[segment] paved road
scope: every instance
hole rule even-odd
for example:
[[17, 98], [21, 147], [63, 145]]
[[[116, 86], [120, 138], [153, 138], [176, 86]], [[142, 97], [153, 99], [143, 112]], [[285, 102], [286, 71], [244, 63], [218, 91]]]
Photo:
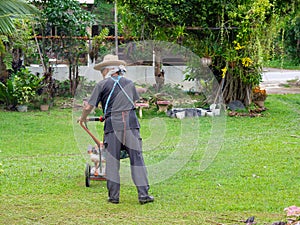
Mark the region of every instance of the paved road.
[[262, 84], [261, 82], [261, 87], [266, 89], [269, 94], [273, 93], [280, 94], [296, 93], [300, 93], [300, 87], [292, 88], [285, 88], [282, 84], [286, 84], [288, 80], [300, 79], [300, 70], [285, 70], [281, 69], [265, 68], [263, 73]]
[[285, 70], [281, 69], [265, 68], [263, 74], [263, 81], [267, 81], [265, 82], [272, 81], [284, 81], [296, 79], [300, 79], [300, 70]]

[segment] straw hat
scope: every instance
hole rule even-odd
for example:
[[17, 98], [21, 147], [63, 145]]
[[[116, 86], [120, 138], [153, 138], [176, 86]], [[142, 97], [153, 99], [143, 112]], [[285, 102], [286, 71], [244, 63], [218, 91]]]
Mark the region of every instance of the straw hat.
[[96, 70], [100, 70], [105, 67], [110, 66], [118, 66], [122, 65], [126, 66], [126, 62], [122, 60], [119, 60], [117, 55], [113, 55], [109, 54], [105, 56], [104, 55], [103, 61], [100, 63], [94, 66], [95, 71]]

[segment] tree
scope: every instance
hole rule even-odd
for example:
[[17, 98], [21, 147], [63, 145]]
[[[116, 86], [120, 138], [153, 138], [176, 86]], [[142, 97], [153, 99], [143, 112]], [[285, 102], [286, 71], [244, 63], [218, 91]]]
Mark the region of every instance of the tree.
[[288, 18], [287, 19], [284, 24], [284, 26], [281, 30], [280, 35], [278, 35], [278, 36], [274, 50], [278, 54], [274, 54], [274, 58], [280, 60], [289, 61], [291, 65], [300, 65], [300, 12], [297, 13], [299, 14], [294, 17]]
[[48, 1], [43, 1], [39, 7], [42, 9], [42, 17], [46, 24], [42, 24], [40, 32], [44, 35], [51, 35], [51, 29], [52, 31], [52, 39], [43, 39], [44, 44], [44, 55], [47, 54], [47, 57], [53, 57], [57, 58], [60, 57], [68, 62], [69, 68], [70, 94], [74, 96], [79, 80], [79, 61], [80, 57], [85, 57], [88, 49], [87, 47], [88, 33], [87, 29], [92, 23], [92, 17], [90, 13], [82, 8], [77, 0], [66, 0], [62, 1], [58, 0], [46, 0]]
[[[179, 43], [189, 48], [200, 57], [209, 56], [214, 60], [210, 67], [219, 82], [224, 81], [223, 94], [225, 102], [228, 103], [233, 100], [241, 100], [244, 104], [249, 105], [251, 101], [252, 88], [260, 83], [264, 60], [270, 57], [269, 53], [272, 47], [272, 41], [278, 31], [278, 24], [281, 17], [293, 11], [297, 11], [299, 7], [296, 0], [289, 1], [283, 0], [250, 0], [216, 1], [192, 0], [188, 1], [182, 0], [168, 0], [164, 1], [148, 0], [119, 0], [118, 2], [121, 6], [121, 23], [120, 27], [126, 29], [127, 34], [130, 29], [132, 34], [143, 39], [147, 39], [164, 40]], [[233, 62], [235, 63], [235, 67], [231, 66]], [[193, 75], [189, 77], [193, 79]]]
[[[120, 11], [121, 18], [119, 27], [120, 27], [125, 38], [129, 36], [133, 36], [138, 38], [141, 40], [155, 40], [162, 41], [181, 42], [185, 34], [185, 27], [184, 16], [193, 8], [193, 4], [189, 1], [180, 0], [176, 1], [148, 1], [141, 0], [137, 1], [117, 1], [121, 4]], [[164, 74], [161, 69], [162, 65], [162, 53], [164, 50], [158, 45], [154, 45], [153, 50], [155, 54], [155, 78], [157, 90], [164, 84]]]

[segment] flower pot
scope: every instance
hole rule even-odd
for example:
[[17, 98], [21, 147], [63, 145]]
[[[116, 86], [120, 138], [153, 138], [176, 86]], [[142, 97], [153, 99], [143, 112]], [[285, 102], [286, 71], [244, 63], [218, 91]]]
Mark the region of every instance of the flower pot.
[[49, 105], [47, 104], [43, 104], [45, 105], [40, 105], [40, 110], [43, 111], [48, 111], [49, 109]]
[[28, 106], [26, 105], [17, 105], [16, 107], [18, 112], [27, 112], [28, 108]]
[[168, 108], [168, 107], [171, 103], [172, 102], [168, 101], [164, 100], [166, 101], [157, 101], [156, 103], [160, 112], [166, 112]]
[[254, 104], [261, 108], [264, 108], [264, 101], [260, 100], [262, 101], [254, 101]]
[[202, 60], [201, 61], [202, 65], [206, 66], [210, 66], [212, 63], [212, 58], [210, 57], [204, 57], [200, 59]]

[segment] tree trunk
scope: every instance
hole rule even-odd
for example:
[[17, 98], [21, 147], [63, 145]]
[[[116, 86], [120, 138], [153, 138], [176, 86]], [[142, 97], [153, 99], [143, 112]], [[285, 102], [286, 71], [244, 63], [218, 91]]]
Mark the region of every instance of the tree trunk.
[[79, 83], [79, 67], [77, 62], [76, 65], [73, 66], [73, 83], [72, 96], [75, 96], [76, 90]]
[[22, 54], [22, 50], [20, 49], [13, 49], [12, 54], [13, 58], [12, 65], [13, 71], [16, 72], [20, 70], [22, 66], [23, 62], [21, 59]]
[[76, 91], [77, 87], [79, 83], [79, 72], [78, 59], [76, 59], [75, 62], [69, 60], [69, 73], [70, 89], [70, 93], [74, 98]]
[[223, 89], [223, 97], [225, 104], [227, 104], [233, 101], [238, 100], [242, 102], [245, 106], [249, 106], [251, 103], [251, 93], [252, 87], [250, 84], [246, 84], [241, 80], [239, 76], [234, 76], [232, 73], [228, 72], [225, 78], [225, 81]]
[[3, 54], [0, 54], [0, 81], [2, 82], [6, 82], [6, 81], [8, 78], [8, 70], [7, 72], [6, 67], [3, 61]]
[[73, 88], [72, 75], [72, 68], [73, 66], [71, 62], [69, 60], [69, 80], [70, 84], [69, 91], [71, 95], [72, 93]]
[[161, 71], [161, 52], [159, 50], [155, 50], [155, 75], [156, 87], [156, 91], [159, 92], [159, 90], [163, 87], [164, 83], [164, 71]]

